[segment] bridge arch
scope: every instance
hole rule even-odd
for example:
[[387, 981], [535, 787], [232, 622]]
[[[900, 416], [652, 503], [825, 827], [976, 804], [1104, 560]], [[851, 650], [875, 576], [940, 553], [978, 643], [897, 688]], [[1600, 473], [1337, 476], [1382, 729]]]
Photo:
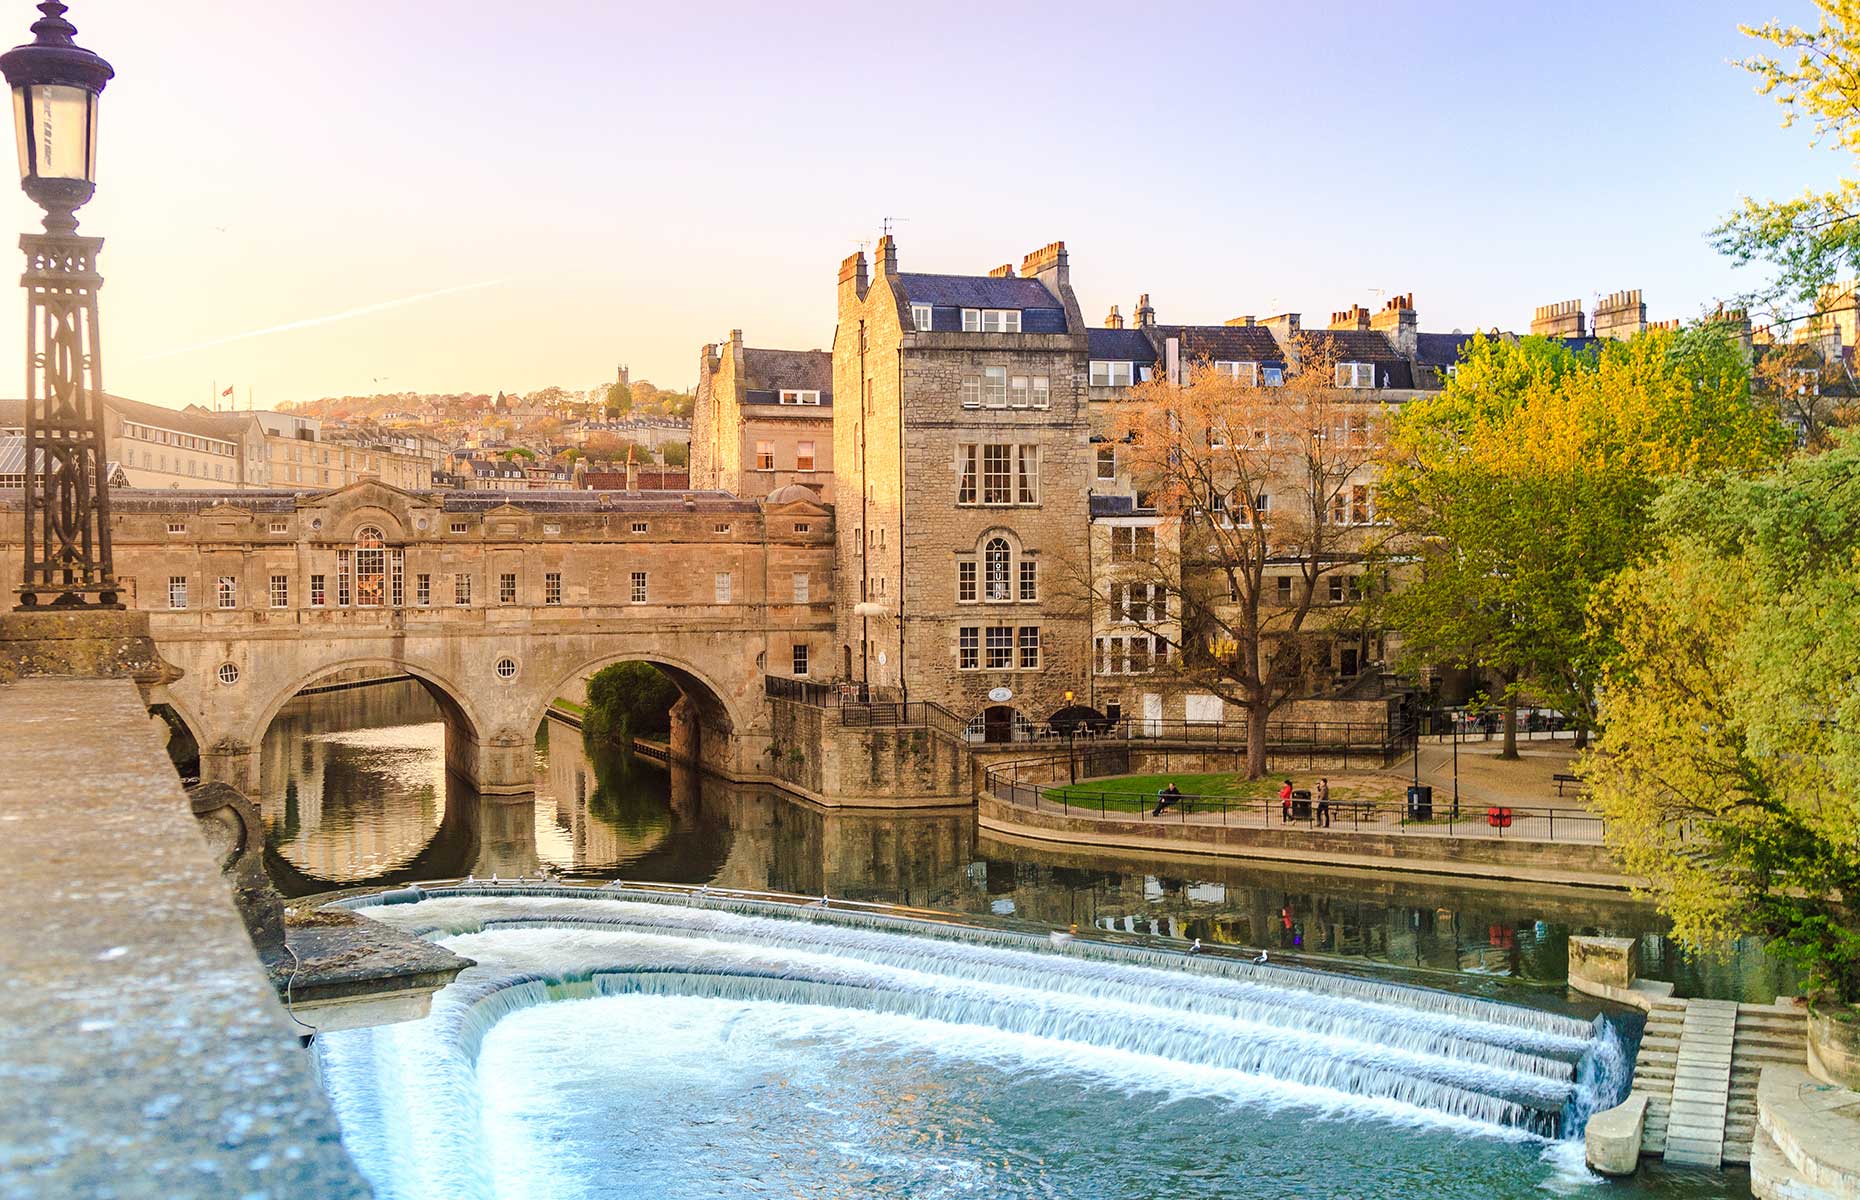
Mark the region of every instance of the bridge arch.
[[691, 728], [673, 730], [673, 748], [694, 761], [727, 769], [732, 766], [731, 738], [749, 727], [754, 717], [743, 712], [740, 700], [723, 687], [701, 665], [658, 648], [605, 648], [566, 672], [556, 669], [543, 677], [554, 681], [537, 696], [528, 728], [533, 731], [545, 718], [554, 699], [607, 666], [627, 662], [644, 662], [660, 669], [671, 679], [690, 708]]

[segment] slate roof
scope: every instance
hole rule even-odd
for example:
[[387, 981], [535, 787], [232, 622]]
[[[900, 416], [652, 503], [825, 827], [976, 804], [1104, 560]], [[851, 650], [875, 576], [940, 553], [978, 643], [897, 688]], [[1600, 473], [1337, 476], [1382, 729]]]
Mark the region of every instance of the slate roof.
[[1136, 329], [1089, 329], [1089, 357], [1094, 360], [1129, 361], [1139, 364], [1153, 364], [1156, 358], [1155, 349], [1144, 332]]
[[1060, 300], [1035, 278], [1001, 277], [900, 273], [897, 277], [910, 302], [960, 308], [1035, 309], [1063, 309]]
[[1136, 511], [1133, 497], [1126, 495], [1105, 495], [1091, 494], [1089, 498], [1089, 513], [1091, 517], [1123, 516], [1135, 515]]
[[[137, 423], [229, 441], [239, 441], [248, 418], [246, 413], [214, 413], [197, 408], [177, 409], [137, 401], [105, 393], [106, 410]], [[25, 406], [24, 399], [0, 399], [0, 428], [23, 427]]]
[[1459, 360], [1462, 346], [1482, 334], [1476, 331], [1472, 333], [1456, 333], [1442, 334], [1421, 332], [1417, 334], [1417, 360], [1421, 365], [1442, 368], [1456, 364]]
[[[0, 438], [0, 476], [24, 475], [26, 459], [24, 436], [13, 435]], [[112, 489], [127, 486], [127, 478], [120, 464], [114, 460], [106, 462], [105, 475]], [[43, 454], [39, 458], [39, 467], [43, 469]]]
[[1177, 336], [1181, 341], [1183, 352], [1188, 360], [1282, 363], [1285, 355], [1270, 331], [1262, 325], [1242, 326], [1162, 326], [1164, 336]]
[[743, 352], [746, 389], [751, 393], [768, 393], [767, 399], [750, 396], [750, 402], [776, 403], [778, 398], [772, 394], [782, 390], [816, 390], [820, 392], [822, 408], [830, 405], [833, 385], [832, 353], [819, 350], [802, 351], [746, 348]]

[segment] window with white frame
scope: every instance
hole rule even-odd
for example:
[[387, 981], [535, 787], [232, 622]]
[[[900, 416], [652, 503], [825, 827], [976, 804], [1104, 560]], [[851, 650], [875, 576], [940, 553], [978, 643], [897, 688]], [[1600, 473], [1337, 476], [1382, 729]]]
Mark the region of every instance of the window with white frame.
[[1022, 626], [1019, 630], [1019, 668], [1025, 670], [1039, 669], [1040, 664], [1040, 631], [1038, 626]]
[[978, 626], [962, 626], [958, 632], [958, 667], [962, 670], [973, 670], [980, 668], [980, 630]]
[[957, 599], [959, 603], [973, 603], [978, 599], [977, 582], [977, 562], [973, 558], [957, 560]]
[[913, 325], [916, 331], [921, 332], [933, 331], [934, 319], [934, 309], [930, 304], [915, 304], [911, 306]]
[[326, 575], [318, 573], [310, 575], [310, 589], [309, 602], [311, 607], [318, 609], [327, 605]]
[[1102, 445], [1096, 449], [1096, 479], [1100, 481], [1114, 481], [1117, 475], [1116, 460], [1116, 452], [1114, 446]]
[[648, 596], [648, 573], [644, 571], [632, 571], [630, 575], [630, 602], [637, 604], [646, 603]]
[[1008, 398], [1008, 376], [1006, 367], [985, 367], [983, 373], [982, 381], [984, 406], [990, 408], [1002, 408], [1007, 406]]
[[1015, 627], [1005, 626], [986, 626], [983, 631], [984, 639], [984, 669], [1003, 670], [1013, 668]]
[[1035, 602], [1038, 598], [1037, 563], [1034, 559], [1022, 557], [1018, 564], [1018, 599], [1022, 602]]
[[1250, 527], [1256, 527], [1263, 526], [1270, 518], [1270, 494], [1262, 491], [1253, 496], [1250, 508], [1245, 515], [1245, 526]]
[[1340, 388], [1361, 389], [1376, 387], [1374, 363], [1358, 362], [1341, 362], [1336, 365], [1336, 386]]
[[557, 606], [562, 605], [562, 580], [560, 572], [546, 572], [544, 579], [545, 587], [544, 592], [545, 604]]
[[811, 405], [816, 406], [820, 404], [820, 392], [815, 389], [787, 389], [779, 392], [779, 404], [784, 405]]
[[988, 540], [983, 549], [983, 598], [990, 602], [1006, 602], [1012, 599], [1010, 591], [1011, 551], [1007, 539], [996, 537]]
[[1370, 486], [1365, 484], [1351, 485], [1349, 500], [1349, 522], [1354, 525], [1367, 525], [1373, 522], [1373, 512]]
[[772, 471], [775, 467], [774, 449], [773, 442], [769, 440], [758, 440], [755, 444], [755, 469], [761, 471]]
[[1005, 333], [1017, 333], [1021, 331], [1021, 311], [1016, 309], [964, 309], [962, 313], [963, 328], [964, 332]]
[[1036, 375], [1031, 377], [1031, 388], [1030, 392], [1031, 406], [1036, 409], [1046, 409], [1050, 407], [1050, 377], [1043, 375]]
[[506, 605], [515, 604], [517, 600], [517, 574], [509, 572], [499, 574], [499, 603]]
[[289, 526], [288, 521], [280, 521], [274, 520], [268, 522], [268, 532], [276, 534], [288, 532]]
[[188, 605], [188, 579], [184, 576], [170, 576], [168, 584], [168, 600], [170, 609], [186, 609]]
[[796, 443], [796, 471], [801, 472], [812, 472], [816, 469], [815, 464], [815, 442], [811, 440], [801, 440]]
[[455, 578], [455, 606], [469, 606], [472, 601], [472, 576], [467, 573], [456, 573]]
[[1284, 374], [1283, 367], [1274, 365], [1267, 365], [1262, 367], [1262, 381], [1265, 387], [1279, 387], [1284, 385]]
[[1795, 368], [1789, 370], [1790, 388], [1796, 395], [1820, 395], [1820, 371], [1813, 368]]
[[431, 573], [416, 573], [415, 604], [422, 607], [431, 605]]
[[1112, 558], [1113, 562], [1151, 562], [1155, 560], [1156, 550], [1156, 529], [1152, 526], [1113, 526], [1111, 530]]
[[1119, 387], [1128, 386], [1132, 383], [1133, 365], [1130, 361], [1103, 360], [1094, 360], [1090, 362], [1089, 384], [1094, 387]]
[[809, 573], [803, 572], [794, 572], [792, 576], [791, 584], [792, 588], [792, 602], [797, 605], [804, 605], [810, 603], [810, 588], [811, 578]]
[[805, 677], [809, 671], [809, 646], [804, 643], [794, 643], [791, 649], [791, 659], [792, 675], [799, 677]]
[[274, 574], [269, 577], [268, 599], [270, 608], [289, 608], [289, 575]]
[[631, 532], [635, 534], [643, 534], [649, 532], [649, 523], [645, 521], [636, 521], [631, 523]]
[[1247, 387], [1257, 386], [1259, 363], [1249, 361], [1232, 361], [1220, 360], [1211, 364], [1216, 371]]
[[714, 603], [719, 604], [727, 604], [732, 603], [733, 589], [733, 572], [715, 572], [714, 577]]
[[982, 383], [982, 377], [978, 374], [970, 374], [963, 378], [960, 385], [960, 401], [963, 408], [973, 409], [981, 407]]
[[217, 580], [216, 594], [217, 598], [217, 606], [222, 609], [229, 609], [237, 607], [237, 579], [233, 576], [220, 576]]
[[167, 533], [171, 535], [185, 535], [187, 532], [187, 525], [185, 521], [168, 521], [166, 524]]

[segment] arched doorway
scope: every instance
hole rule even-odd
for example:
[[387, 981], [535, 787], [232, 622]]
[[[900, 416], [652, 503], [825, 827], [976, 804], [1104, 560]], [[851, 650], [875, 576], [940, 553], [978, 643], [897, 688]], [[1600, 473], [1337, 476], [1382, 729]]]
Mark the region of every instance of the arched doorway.
[[1009, 705], [994, 705], [984, 709], [982, 714], [983, 742], [991, 744], [1011, 742], [1015, 740], [1016, 710]]

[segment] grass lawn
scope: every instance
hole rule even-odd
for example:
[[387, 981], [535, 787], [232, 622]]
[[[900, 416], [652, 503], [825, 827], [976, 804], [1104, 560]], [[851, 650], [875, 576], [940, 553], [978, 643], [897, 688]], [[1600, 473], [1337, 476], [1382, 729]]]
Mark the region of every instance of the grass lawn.
[[[1046, 799], [1098, 809], [1102, 800], [1105, 811], [1133, 811], [1154, 808], [1157, 792], [1172, 780], [1185, 797], [1207, 799], [1190, 801], [1190, 811], [1218, 810], [1223, 797], [1231, 806], [1236, 800], [1256, 808], [1261, 800], [1276, 802], [1286, 776], [1282, 774], [1252, 781], [1234, 773], [1175, 773], [1105, 777], [1075, 784], [1049, 787]], [[1337, 772], [1328, 775], [1332, 802], [1365, 801], [1384, 807], [1402, 802], [1404, 782], [1382, 774]], [[1294, 787], [1311, 790], [1317, 778], [1307, 773], [1293, 773]]]

